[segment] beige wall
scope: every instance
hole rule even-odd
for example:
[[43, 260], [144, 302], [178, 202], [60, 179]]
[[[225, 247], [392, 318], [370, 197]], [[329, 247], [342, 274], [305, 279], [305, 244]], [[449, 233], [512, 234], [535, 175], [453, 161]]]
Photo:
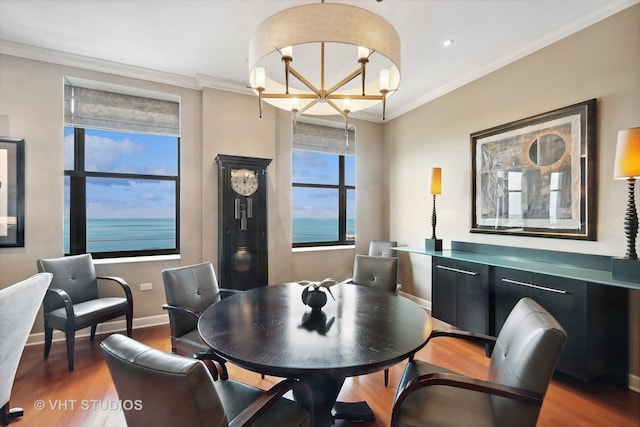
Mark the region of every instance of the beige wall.
[[[437, 235], [444, 240], [445, 248], [453, 240], [619, 256], [624, 255], [626, 244], [623, 225], [626, 202], [626, 183], [612, 180], [612, 171], [617, 131], [621, 129], [640, 126], [640, 4], [603, 21], [437, 99], [390, 122], [384, 129], [384, 140], [388, 142], [390, 179], [390, 236], [404, 246], [423, 247], [425, 238], [431, 235], [431, 198], [427, 189], [430, 167], [442, 167], [443, 191], [437, 200], [438, 214]], [[471, 205], [470, 133], [597, 97], [598, 107], [598, 240], [593, 242], [469, 233]], [[430, 257], [407, 255], [401, 259], [401, 280], [404, 290], [426, 300], [431, 300]], [[640, 374], [640, 290], [632, 293], [632, 317], [630, 321], [633, 351], [631, 357], [632, 373]]]

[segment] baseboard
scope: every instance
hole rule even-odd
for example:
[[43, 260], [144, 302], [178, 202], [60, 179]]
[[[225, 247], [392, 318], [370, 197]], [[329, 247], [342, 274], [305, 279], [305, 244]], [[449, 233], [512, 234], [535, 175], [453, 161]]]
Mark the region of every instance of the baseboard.
[[428, 301], [404, 292], [400, 290], [399, 292], [398, 290], [398, 295], [400, 295], [409, 299], [426, 309], [431, 311], [431, 301]]
[[[133, 329], [138, 329], [166, 324], [170, 323], [167, 314], [162, 315], [159, 315], [133, 319]], [[126, 331], [126, 320], [123, 319], [99, 324], [95, 333], [99, 334], [121, 332]], [[44, 332], [40, 332], [30, 334], [26, 344], [26, 346], [36, 345], [44, 343]], [[90, 336], [90, 327], [76, 331], [76, 338]], [[54, 329], [53, 341], [64, 341], [65, 337], [64, 333]]]
[[637, 393], [640, 393], [640, 376], [631, 374], [629, 374], [629, 383], [628, 388], [633, 391]]

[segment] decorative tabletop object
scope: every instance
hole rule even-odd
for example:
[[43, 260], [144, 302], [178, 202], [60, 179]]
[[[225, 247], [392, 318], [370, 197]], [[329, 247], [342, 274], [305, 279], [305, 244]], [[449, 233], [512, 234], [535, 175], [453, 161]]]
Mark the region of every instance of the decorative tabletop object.
[[302, 299], [303, 303], [311, 307], [313, 311], [321, 310], [327, 302], [327, 298], [326, 294], [322, 289], [326, 289], [335, 301], [335, 298], [332, 293], [330, 287], [335, 285], [339, 282], [333, 279], [327, 278], [319, 282], [305, 281], [298, 282], [300, 285], [305, 287], [302, 293]]

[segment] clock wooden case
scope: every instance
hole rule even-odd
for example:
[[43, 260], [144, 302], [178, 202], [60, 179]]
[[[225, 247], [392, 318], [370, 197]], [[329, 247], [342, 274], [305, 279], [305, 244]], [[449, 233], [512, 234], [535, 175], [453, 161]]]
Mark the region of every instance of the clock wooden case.
[[267, 220], [267, 192], [266, 171], [272, 159], [237, 156], [220, 154], [216, 158], [218, 170], [218, 273], [220, 287], [244, 290], [268, 285]]

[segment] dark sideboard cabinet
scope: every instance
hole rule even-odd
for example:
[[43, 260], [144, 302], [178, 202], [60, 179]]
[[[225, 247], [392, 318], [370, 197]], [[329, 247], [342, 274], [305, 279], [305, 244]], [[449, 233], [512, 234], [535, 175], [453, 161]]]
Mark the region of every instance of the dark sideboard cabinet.
[[448, 286], [434, 286], [432, 292], [432, 315], [437, 318], [467, 331], [485, 334], [489, 334], [489, 300], [488, 275], [489, 267], [485, 265], [447, 259], [436, 259], [433, 264], [433, 283], [446, 283]]
[[567, 340], [556, 370], [586, 382], [599, 378], [623, 387], [628, 385], [629, 348], [628, 319], [629, 289], [640, 289], [640, 284], [616, 281], [611, 278], [611, 257], [460, 242], [453, 241], [451, 250], [436, 252], [398, 248], [397, 250], [432, 256], [432, 316], [454, 326], [474, 332], [497, 335], [516, 302], [523, 297], [531, 297], [548, 310], [567, 331]]

